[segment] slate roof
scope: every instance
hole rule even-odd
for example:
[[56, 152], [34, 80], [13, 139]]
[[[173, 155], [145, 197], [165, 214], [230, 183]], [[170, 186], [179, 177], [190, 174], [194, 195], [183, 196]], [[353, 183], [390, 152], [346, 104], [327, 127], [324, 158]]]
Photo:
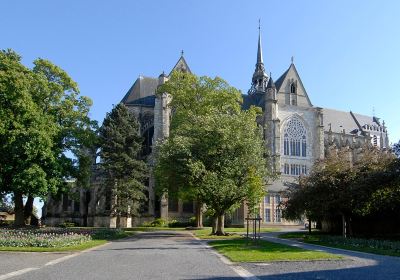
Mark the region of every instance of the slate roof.
[[242, 108], [242, 109], [246, 110], [250, 108], [251, 105], [253, 105], [253, 102], [251, 96], [250, 96], [246, 94], [242, 94], [243, 101]]
[[276, 88], [276, 85], [273, 80], [271, 76], [271, 74], [267, 85], [267, 89], [270, 88]]
[[279, 90], [282, 85], [283, 81], [284, 81], [286, 76], [289, 71], [290, 67], [275, 81], [275, 85], [278, 90]]
[[153, 107], [155, 106], [155, 102], [156, 96], [154, 95], [150, 95], [152, 96], [141, 97], [143, 98], [136, 99], [132, 101], [125, 103], [127, 105], [139, 105], [143, 107]]
[[173, 71], [178, 71], [187, 72], [191, 74], [192, 73], [183, 55], [182, 54], [178, 61], [172, 69], [169, 75], [169, 76], [171, 75]]
[[140, 76], [128, 91], [124, 97], [121, 101], [122, 103], [127, 104], [133, 104], [132, 102], [136, 100], [141, 99], [148, 96], [154, 95], [156, 91], [158, 84], [158, 79], [149, 77]]
[[376, 126], [376, 127], [381, 126], [378, 118], [359, 114], [351, 112], [347, 112], [335, 110], [331, 109], [323, 108], [323, 121], [326, 132], [331, 127], [332, 132], [342, 133], [344, 128], [346, 133], [360, 134], [363, 129], [365, 125]]
[[344, 128], [346, 133], [356, 132], [356, 129], [358, 133], [359, 128], [355, 120], [350, 113], [351, 112], [340, 111], [331, 109], [323, 108], [323, 122], [326, 132], [327, 130], [328, 132], [331, 127], [332, 132], [341, 133], [342, 133]]

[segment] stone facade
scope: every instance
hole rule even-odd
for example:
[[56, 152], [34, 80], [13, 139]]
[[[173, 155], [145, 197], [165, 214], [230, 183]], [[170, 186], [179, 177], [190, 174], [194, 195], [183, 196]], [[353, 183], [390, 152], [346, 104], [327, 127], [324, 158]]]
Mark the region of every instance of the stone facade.
[[[348, 147], [350, 157], [355, 158], [362, 146], [368, 144], [384, 149], [389, 147], [388, 134], [384, 123], [377, 118], [313, 106], [293, 61], [287, 70], [275, 82], [266, 72], [263, 59], [260, 33], [258, 43], [257, 60], [249, 92], [243, 96], [243, 110], [248, 109], [251, 105], [263, 108], [263, 118], [259, 121], [264, 130], [264, 138], [271, 160], [271, 168], [280, 177], [267, 186], [268, 194], [260, 205], [260, 216], [265, 224], [289, 224], [293, 223], [282, 219], [279, 204], [283, 198], [282, 192], [301, 175], [309, 172], [315, 160], [324, 158], [329, 148], [334, 147], [339, 148]], [[143, 156], [147, 161], [152, 172], [157, 151], [157, 143], [168, 137], [171, 118], [171, 111], [168, 104], [172, 97], [167, 93], [156, 94], [157, 87], [168, 80], [168, 76], [163, 73], [157, 78], [152, 78], [140, 76], [135, 82], [121, 101], [137, 116], [141, 124], [141, 133], [144, 138]], [[89, 190], [78, 190], [75, 201], [64, 197], [57, 200], [50, 198], [44, 208], [46, 224], [58, 224], [64, 221], [73, 221], [81, 225], [115, 227], [116, 221], [108, 209], [112, 199], [101, 193], [98, 186], [99, 178], [92, 178], [93, 189]], [[151, 171], [148, 187], [148, 204], [141, 218], [124, 217], [123, 226], [130, 226], [159, 217], [166, 219], [186, 220], [194, 214], [195, 204], [190, 201], [185, 202], [170, 199], [165, 195], [157, 198], [155, 191], [155, 179]], [[243, 204], [231, 217], [231, 223], [243, 225], [247, 214], [247, 208]], [[172, 70], [192, 72], [182, 55]]]

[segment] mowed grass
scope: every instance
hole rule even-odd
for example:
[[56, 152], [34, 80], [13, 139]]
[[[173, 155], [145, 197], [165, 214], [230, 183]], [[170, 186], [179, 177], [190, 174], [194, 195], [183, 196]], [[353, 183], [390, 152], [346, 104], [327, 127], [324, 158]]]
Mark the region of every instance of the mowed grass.
[[[221, 236], [211, 235], [211, 231], [212, 231], [211, 227], [206, 227], [206, 228], [199, 230], [192, 230], [191, 232], [197, 237], [201, 239], [231, 239], [240, 238], [246, 235], [246, 228], [238, 228], [240, 227], [232, 228], [225, 228], [225, 232], [229, 235]], [[261, 233], [270, 232], [278, 231], [280, 229], [274, 228], [261, 228]], [[251, 230], [250, 233], [251, 235]]]
[[342, 256], [327, 253], [318, 251], [313, 251], [276, 243], [269, 242], [264, 240], [259, 240], [257, 244], [249, 242], [247, 245], [247, 239], [241, 238], [242, 239], [222, 240], [218, 240], [210, 241], [209, 244], [219, 252], [234, 262], [255, 262], [278, 261], [300, 261], [323, 260], [333, 260], [342, 259]]
[[286, 233], [279, 236], [281, 238], [291, 239], [295, 239], [306, 243], [336, 248], [349, 250], [376, 254], [383, 255], [396, 256], [400, 257], [400, 241], [382, 240], [367, 239], [355, 238], [344, 238], [340, 236], [336, 236], [324, 234], [317, 231], [310, 234], [303, 232], [296, 232]]

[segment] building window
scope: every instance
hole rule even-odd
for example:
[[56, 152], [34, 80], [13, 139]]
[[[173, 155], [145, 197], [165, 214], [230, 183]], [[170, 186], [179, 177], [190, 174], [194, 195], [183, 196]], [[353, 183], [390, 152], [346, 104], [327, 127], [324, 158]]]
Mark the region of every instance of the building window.
[[301, 148], [302, 152], [302, 157], [306, 157], [306, 147], [307, 149], [306, 144], [306, 137], [304, 134], [302, 137], [302, 150]]
[[271, 209], [269, 208], [265, 208], [265, 222], [271, 222]]
[[287, 133], [284, 136], [284, 155], [289, 155], [289, 137]]
[[374, 134], [372, 141], [372, 142], [375, 147], [378, 146], [378, 137], [375, 135]]
[[307, 175], [307, 166], [306, 165], [302, 165], [301, 168], [301, 174], [303, 175]]
[[284, 164], [283, 173], [289, 175], [290, 173], [289, 164], [286, 163]]
[[270, 195], [268, 195], [264, 197], [264, 203], [266, 204], [270, 204]]
[[74, 201], [74, 212], [80, 212], [80, 201]]
[[280, 206], [276, 207], [275, 212], [275, 222], [281, 222], [281, 215], [282, 217], [281, 209], [278, 207]]
[[287, 123], [284, 132], [284, 138], [283, 136], [284, 144], [284, 155], [287, 155], [299, 157], [307, 157], [307, 143], [306, 130], [301, 120], [296, 117], [292, 117]]
[[105, 209], [106, 211], [110, 211], [112, 207], [112, 192], [111, 188], [108, 188], [105, 193]]
[[175, 198], [169, 197], [168, 202], [168, 210], [174, 212], [178, 212], [178, 200]]
[[296, 88], [295, 83], [292, 83], [290, 88], [290, 92], [293, 94], [297, 93], [296, 92]]
[[289, 165], [285, 163], [284, 172], [286, 172], [286, 164], [287, 166], [287, 173], [284, 174], [296, 175], [295, 176], [303, 175], [307, 175], [308, 171], [308, 170], [306, 165], [294, 164], [290, 164], [290, 171], [289, 169]]
[[281, 202], [281, 199], [280, 195], [275, 195], [275, 203], [278, 204]]
[[68, 194], [63, 194], [63, 211], [68, 211], [69, 203], [70, 205], [69, 201]]

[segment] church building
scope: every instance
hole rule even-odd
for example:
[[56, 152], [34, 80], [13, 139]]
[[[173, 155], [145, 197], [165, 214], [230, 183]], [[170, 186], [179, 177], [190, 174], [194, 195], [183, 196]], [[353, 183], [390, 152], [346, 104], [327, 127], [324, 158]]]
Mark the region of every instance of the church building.
[[[271, 157], [271, 169], [279, 174], [279, 178], [267, 186], [267, 194], [260, 206], [260, 215], [264, 224], [286, 224], [291, 223], [282, 219], [279, 204], [283, 198], [282, 194], [289, 184], [294, 182], [300, 175], [307, 175], [315, 161], [324, 158], [329, 148], [348, 148], [350, 158], [356, 158], [361, 148], [366, 145], [372, 145], [382, 149], [389, 148], [388, 132], [384, 122], [377, 117], [319, 107], [313, 105], [293, 61], [285, 72], [275, 81], [268, 75], [264, 65], [260, 31], [258, 40], [257, 59], [248, 94], [243, 95], [243, 110], [247, 109], [251, 106], [257, 106], [263, 109], [263, 117], [260, 124], [263, 128], [266, 147]], [[181, 57], [168, 75], [162, 73], [158, 78], [139, 76], [121, 100], [140, 120], [142, 135], [144, 139], [143, 157], [147, 159], [151, 172], [155, 164], [154, 152], [157, 148], [154, 143], [168, 137], [171, 117], [171, 111], [168, 106], [171, 96], [166, 93], [159, 95], [155, 94], [158, 86], [166, 82], [173, 71], [180, 71], [192, 73], [182, 53]], [[50, 198], [44, 207], [44, 215], [46, 223], [55, 225], [65, 221], [71, 221], [81, 225], [96, 226], [115, 226], [115, 217], [111, 216], [108, 198], [101, 194], [96, 178], [92, 178], [93, 186], [92, 190], [78, 190], [78, 199], [74, 201], [64, 197], [61, 201]], [[156, 196], [154, 176], [150, 171], [148, 186], [148, 204], [141, 217], [133, 222], [137, 224], [159, 217], [166, 219], [184, 220], [194, 216], [195, 204], [191, 201], [183, 201]], [[248, 211], [243, 206], [233, 214], [231, 223], [243, 225]], [[124, 226], [132, 226], [132, 221], [128, 216]]]

